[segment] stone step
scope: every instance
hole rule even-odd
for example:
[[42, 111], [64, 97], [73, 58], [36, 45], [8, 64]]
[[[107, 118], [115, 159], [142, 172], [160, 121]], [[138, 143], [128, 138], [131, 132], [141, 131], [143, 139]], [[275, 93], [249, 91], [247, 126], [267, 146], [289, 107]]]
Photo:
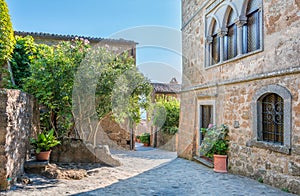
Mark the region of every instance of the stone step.
[[43, 161], [29, 160], [24, 163], [24, 169], [26, 173], [42, 173], [40, 172], [45, 171], [46, 167], [49, 163], [49, 161]]
[[214, 167], [213, 163], [209, 161], [206, 159], [196, 156], [194, 156], [193, 159], [202, 164], [210, 168], [213, 168]]

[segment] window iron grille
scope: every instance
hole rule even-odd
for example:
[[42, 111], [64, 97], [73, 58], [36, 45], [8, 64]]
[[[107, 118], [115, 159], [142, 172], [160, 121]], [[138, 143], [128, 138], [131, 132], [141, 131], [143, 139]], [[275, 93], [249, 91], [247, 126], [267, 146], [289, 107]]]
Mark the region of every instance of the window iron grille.
[[256, 50], [259, 49], [260, 45], [259, 26], [259, 19], [258, 12], [255, 12], [248, 16], [247, 31], [247, 52], [251, 52]]
[[248, 2], [247, 9], [247, 15], [250, 14], [255, 11], [258, 10], [262, 2], [261, 0], [251, 0]]
[[218, 63], [220, 58], [219, 47], [219, 39], [217, 35], [215, 35], [213, 36], [212, 47], [212, 65], [216, 64]]
[[284, 104], [283, 99], [278, 95], [273, 93], [266, 96], [262, 99], [262, 140], [265, 141], [275, 143], [279, 143], [283, 146], [284, 130]]

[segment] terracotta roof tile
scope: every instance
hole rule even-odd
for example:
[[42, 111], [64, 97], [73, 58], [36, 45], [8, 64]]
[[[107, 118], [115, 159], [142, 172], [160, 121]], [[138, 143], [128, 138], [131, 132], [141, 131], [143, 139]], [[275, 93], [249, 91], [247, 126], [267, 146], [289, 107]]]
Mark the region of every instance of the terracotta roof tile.
[[151, 83], [154, 89], [154, 92], [157, 93], [179, 93], [181, 90], [181, 85], [179, 84], [175, 84], [159, 83]]
[[131, 44], [138, 44], [135, 42], [130, 40], [120, 39], [108, 39], [96, 37], [92, 37], [73, 35], [66, 35], [50, 33], [36, 32], [35, 32], [16, 31], [15, 30], [15, 35], [25, 36], [28, 35], [35, 37], [41, 37], [54, 39], [63, 40], [70, 40], [76, 38], [76, 37], [86, 39], [90, 41], [91, 42], [95, 42], [104, 41], [124, 43]]

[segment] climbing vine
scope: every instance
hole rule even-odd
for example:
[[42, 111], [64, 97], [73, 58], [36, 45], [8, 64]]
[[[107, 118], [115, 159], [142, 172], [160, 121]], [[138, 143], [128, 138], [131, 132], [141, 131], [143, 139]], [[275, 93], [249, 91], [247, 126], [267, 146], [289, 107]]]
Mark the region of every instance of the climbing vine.
[[9, 12], [6, 2], [4, 0], [0, 0], [0, 73], [0, 77], [3, 81], [0, 80], [1, 86], [7, 85], [9, 81], [9, 75], [6, 63], [11, 57], [11, 53], [13, 52], [14, 45], [15, 43], [14, 34], [11, 21], [10, 19]]
[[24, 80], [31, 75], [30, 70], [30, 66], [32, 62], [33, 59], [36, 58], [38, 45], [34, 43], [34, 41], [33, 37], [29, 36], [24, 37], [16, 36], [16, 42], [12, 56], [10, 63], [11, 64], [12, 72], [14, 83], [11, 87], [14, 88], [22, 89], [23, 88]]

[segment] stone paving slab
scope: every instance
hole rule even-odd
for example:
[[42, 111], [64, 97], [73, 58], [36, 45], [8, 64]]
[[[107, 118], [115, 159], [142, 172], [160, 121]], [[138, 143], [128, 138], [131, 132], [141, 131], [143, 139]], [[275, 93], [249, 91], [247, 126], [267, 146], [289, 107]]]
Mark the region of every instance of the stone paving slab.
[[292, 195], [282, 191], [248, 178], [236, 175], [216, 173], [206, 167], [194, 162], [193, 162], [179, 158], [159, 168], [147, 171], [139, 175], [129, 179], [120, 181], [107, 187], [79, 194], [75, 194], [79, 196], [84, 195], [144, 195], [159, 196], [163, 195], [170, 196], [176, 195], [180, 196], [189, 195], [250, 195], [256, 196], [267, 195], [273, 196], [280, 195]]
[[24, 185], [18, 184], [11, 191], [0, 194], [16, 196], [31, 195], [101, 195], [120, 195], [124, 196], [145, 195], [157, 196], [170, 195], [178, 195], [182, 196], [189, 195], [268, 195], [290, 195], [282, 191], [250, 179], [244, 177], [228, 174], [222, 174], [216, 173], [198, 163], [178, 158], [176, 158], [176, 153], [172, 152], [168, 152], [152, 148], [139, 146], [138, 151], [115, 151], [111, 150], [112, 154], [122, 162], [121, 167], [100, 167], [87, 170], [90, 176], [81, 180], [48, 180], [39, 176], [30, 176], [34, 183], [30, 185]]

